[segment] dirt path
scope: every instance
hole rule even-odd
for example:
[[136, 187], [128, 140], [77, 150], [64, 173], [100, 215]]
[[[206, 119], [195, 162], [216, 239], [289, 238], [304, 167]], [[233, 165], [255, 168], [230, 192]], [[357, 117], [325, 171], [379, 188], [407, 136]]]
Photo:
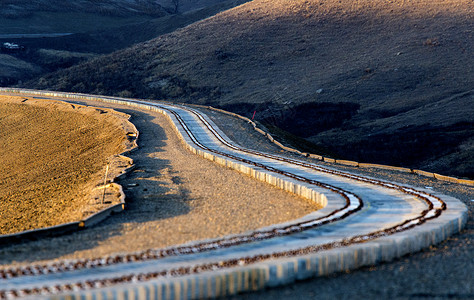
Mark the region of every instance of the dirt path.
[[127, 252], [166, 246], [241, 232], [297, 218], [317, 209], [315, 205], [290, 194], [200, 158], [189, 152], [182, 145], [168, 121], [159, 113], [130, 111], [125, 107], [124, 112], [132, 115], [132, 121], [140, 132], [139, 149], [129, 156], [135, 160], [136, 169], [120, 182], [124, 187], [128, 202], [127, 210], [92, 228], [66, 236], [34, 241], [0, 248], [0, 263], [5, 265], [64, 258], [92, 257], [120, 252]]

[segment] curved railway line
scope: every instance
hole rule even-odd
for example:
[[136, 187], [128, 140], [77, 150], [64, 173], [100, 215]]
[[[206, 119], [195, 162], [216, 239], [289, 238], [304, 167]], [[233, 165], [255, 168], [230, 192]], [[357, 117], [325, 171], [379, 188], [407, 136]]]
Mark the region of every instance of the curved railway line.
[[[187, 106], [109, 97], [94, 97], [94, 100], [123, 104], [137, 108], [157, 111], [168, 116], [188, 149], [204, 157], [323, 204], [325, 208], [300, 219], [250, 232], [161, 249], [150, 249], [139, 252], [87, 259], [63, 261], [42, 265], [34, 264], [22, 267], [0, 269], [0, 299], [24, 297], [93, 297], [158, 298], [170, 299], [212, 297], [283, 284], [299, 279], [355, 268], [360, 266], [391, 259], [436, 243], [461, 230], [467, 219], [467, 208], [456, 199], [420, 189], [353, 174], [291, 158], [244, 148], [234, 143], [204, 114]], [[85, 98], [94, 96], [59, 93], [61, 97]], [[53, 93], [29, 91], [50, 97]]]

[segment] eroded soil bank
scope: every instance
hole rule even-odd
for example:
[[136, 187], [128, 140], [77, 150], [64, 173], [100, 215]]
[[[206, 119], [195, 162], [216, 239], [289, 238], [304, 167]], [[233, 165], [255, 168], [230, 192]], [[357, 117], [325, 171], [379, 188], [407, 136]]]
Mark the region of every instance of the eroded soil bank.
[[0, 167], [0, 234], [7, 234], [32, 229], [46, 227], [79, 220], [91, 212], [91, 205], [95, 199], [91, 199], [91, 192], [96, 187], [98, 176], [104, 176], [103, 170], [116, 154], [121, 153], [126, 147], [126, 133], [123, 124], [126, 120], [125, 115], [108, 111], [41, 99], [4, 96], [0, 96]]

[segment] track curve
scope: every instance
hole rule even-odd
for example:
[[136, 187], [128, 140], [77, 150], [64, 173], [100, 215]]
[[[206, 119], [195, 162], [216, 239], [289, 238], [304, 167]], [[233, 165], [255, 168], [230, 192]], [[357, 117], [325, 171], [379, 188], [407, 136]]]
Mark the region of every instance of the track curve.
[[[455, 199], [426, 191], [349, 173], [294, 159], [243, 148], [232, 141], [204, 114], [186, 106], [118, 98], [83, 95], [61, 94], [81, 98], [92, 97], [96, 100], [124, 104], [141, 109], [156, 110], [168, 116], [188, 148], [203, 157], [233, 168], [326, 205], [324, 209], [294, 221], [246, 233], [162, 249], [150, 249], [142, 252], [83, 260], [67, 261], [46, 265], [33, 265], [20, 268], [0, 269], [0, 298], [67, 296], [102, 295], [142, 294], [146, 298], [155, 293], [163, 298], [191, 298], [233, 294], [237, 292], [286, 283], [294, 280], [357, 267], [366, 264], [389, 259], [414, 251], [438, 242], [461, 229], [467, 218], [466, 207]], [[47, 92], [37, 92], [50, 96]]]

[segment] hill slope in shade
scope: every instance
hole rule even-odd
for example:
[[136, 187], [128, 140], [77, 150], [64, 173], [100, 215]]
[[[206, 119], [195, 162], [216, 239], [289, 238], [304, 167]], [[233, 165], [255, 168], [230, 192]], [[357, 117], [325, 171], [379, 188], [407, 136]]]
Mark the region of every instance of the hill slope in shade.
[[[166, 8], [161, 14], [154, 14], [148, 15], [144, 6], [141, 10], [128, 10], [122, 7], [119, 14], [104, 14], [98, 9], [86, 5], [87, 1], [73, 2], [74, 9], [62, 7], [71, 3], [67, 1], [61, 2], [62, 5], [54, 6], [52, 2], [46, 1], [49, 5], [39, 7], [37, 2], [18, 1], [14, 6], [17, 10], [25, 10], [30, 12], [25, 15], [19, 13], [14, 17], [5, 16], [4, 7], [9, 6], [5, 2], [0, 3], [0, 44], [13, 42], [22, 46], [23, 51], [9, 51], [5, 49], [0, 49], [0, 57], [0, 86], [10, 86], [36, 78], [48, 73], [73, 66], [89, 59], [97, 54], [104, 54], [128, 47], [134, 44], [148, 40], [182, 27], [248, 1], [248, 0], [180, 0], [180, 8], [178, 13], [168, 13]], [[132, 2], [128, 4], [146, 4], [146, 1], [138, 2]], [[171, 0], [162, 0], [161, 4], [171, 3]], [[105, 5], [108, 1], [103, 1], [94, 5]], [[27, 70], [24, 65], [30, 66], [33, 71]], [[115, 1], [118, 6], [123, 2]]]
[[60, 12], [82, 12], [106, 15], [120, 16], [133, 14], [138, 15], [161, 15], [163, 12], [163, 8], [160, 4], [167, 1], [137, 0], [106, 0], [102, 1], [86, 0], [78, 0], [74, 1], [66, 0], [60, 1], [42, 0], [38, 1], [20, 0], [5, 0], [0, 2], [0, 17], [4, 17], [12, 19], [20, 18], [33, 15], [39, 11]]
[[249, 116], [255, 111], [257, 120], [313, 142], [346, 159], [407, 166], [460, 176], [474, 176], [474, 60], [473, 51], [474, 5], [471, 0], [356, 1], [314, 0], [304, 1], [279, 1], [255, 0], [167, 35], [28, 83], [26, 87], [163, 99], [220, 106]]

